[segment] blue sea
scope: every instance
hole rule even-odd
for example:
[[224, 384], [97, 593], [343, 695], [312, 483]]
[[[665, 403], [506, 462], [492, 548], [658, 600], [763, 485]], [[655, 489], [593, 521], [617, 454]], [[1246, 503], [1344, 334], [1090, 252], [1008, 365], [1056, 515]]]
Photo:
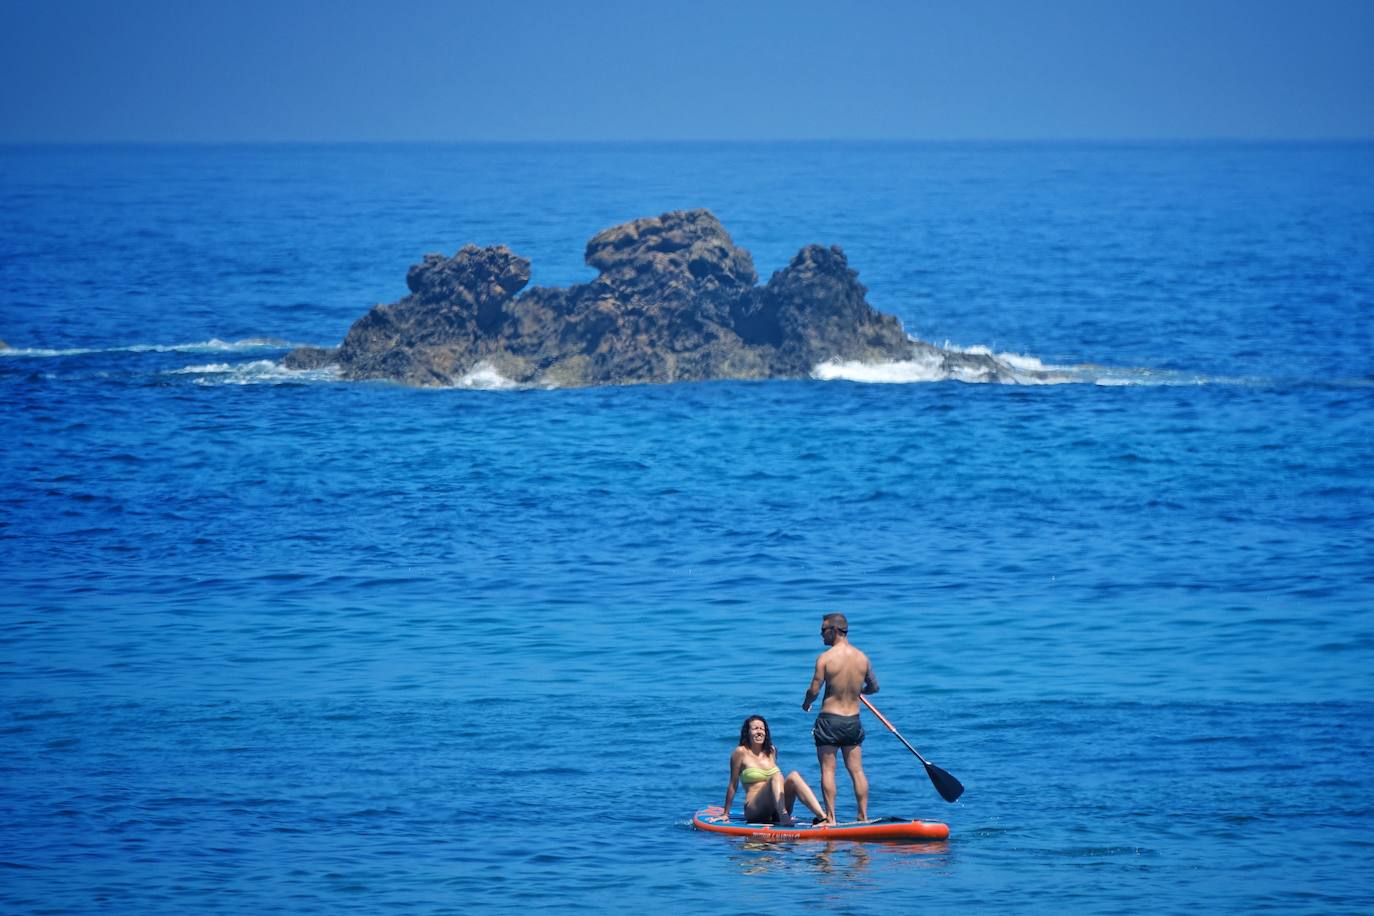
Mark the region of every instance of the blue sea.
[[[1368, 913], [1374, 904], [1374, 144], [853, 144], [0, 147], [0, 570], [0, 912], [327, 913], [882, 911]], [[1057, 385], [972, 384], [880, 367], [801, 380], [565, 389], [418, 389], [281, 369], [290, 346], [335, 344], [370, 306], [403, 297], [408, 265], [468, 243], [506, 245], [533, 262], [534, 285], [586, 283], [585, 240], [628, 219], [696, 206], [712, 209], [767, 279], [807, 243], [841, 244], [876, 306], [922, 339], [1063, 371]], [[942, 801], [914, 757], [870, 716], [864, 752], [873, 814], [948, 822], [949, 841], [914, 845], [752, 842], [693, 831], [692, 811], [724, 800], [730, 753], [745, 715], [767, 715], [785, 768], [820, 784], [802, 701], [826, 611], [842, 610], [883, 685], [874, 702], [914, 746], [967, 786], [957, 804]], [[855, 815], [842, 772], [839, 816]]]

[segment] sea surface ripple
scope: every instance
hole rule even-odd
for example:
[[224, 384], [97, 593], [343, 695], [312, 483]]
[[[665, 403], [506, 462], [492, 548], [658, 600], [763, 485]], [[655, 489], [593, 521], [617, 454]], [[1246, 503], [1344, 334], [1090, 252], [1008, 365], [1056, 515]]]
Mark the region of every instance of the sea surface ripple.
[[[0, 148], [0, 373], [6, 445], [0, 452], [0, 870], [0, 910], [22, 912], [679, 910], [920, 907], [1024, 912], [1369, 911], [1374, 715], [1374, 149], [1367, 145], [780, 145], [753, 146]], [[633, 217], [698, 204], [711, 207], [767, 276], [806, 242], [842, 243], [877, 304], [925, 339], [1091, 370], [1093, 385], [870, 384], [843, 378], [564, 390], [420, 390], [280, 369], [291, 345], [335, 343], [370, 304], [400, 297], [406, 264], [467, 242], [510, 244], [548, 285], [586, 280], [580, 246], [594, 231]], [[786, 767], [819, 783], [803, 699], [822, 612], [843, 609], [883, 683], [875, 702], [917, 748], [965, 782], [966, 796], [946, 806], [903, 746], [870, 718], [864, 752], [876, 813], [948, 821], [952, 838], [937, 844], [766, 844], [696, 833], [691, 811], [723, 800], [727, 758], [745, 714], [768, 715]], [[841, 776], [840, 813], [854, 811]]]

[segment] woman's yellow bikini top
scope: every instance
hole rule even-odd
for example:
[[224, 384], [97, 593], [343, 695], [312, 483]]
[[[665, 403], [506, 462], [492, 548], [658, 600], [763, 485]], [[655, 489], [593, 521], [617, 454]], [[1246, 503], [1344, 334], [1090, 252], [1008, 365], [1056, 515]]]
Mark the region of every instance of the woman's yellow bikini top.
[[767, 769], [759, 767], [747, 767], [743, 768], [740, 774], [740, 779], [743, 784], [750, 784], [765, 781], [781, 772], [777, 766]]

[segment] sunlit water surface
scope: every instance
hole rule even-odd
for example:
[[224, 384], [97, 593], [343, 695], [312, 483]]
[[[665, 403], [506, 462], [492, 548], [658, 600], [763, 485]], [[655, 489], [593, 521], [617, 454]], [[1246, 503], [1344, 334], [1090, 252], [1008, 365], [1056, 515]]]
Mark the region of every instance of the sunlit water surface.
[[[717, 146], [537, 147], [10, 148], [0, 156], [0, 392], [6, 435], [0, 458], [0, 909], [18, 912], [219, 910], [317, 912], [885, 910], [1366, 912], [1374, 907], [1374, 681], [1374, 148], [1367, 146]], [[404, 294], [404, 270], [425, 252], [501, 242], [533, 260], [536, 284], [585, 282], [582, 247], [593, 232], [636, 216], [709, 206], [767, 276], [807, 242], [841, 243], [874, 302], [921, 337], [1072, 370], [1066, 384], [1014, 387], [916, 380], [892, 366], [864, 378], [559, 390], [414, 390], [280, 370], [289, 344], [334, 344], [366, 307]], [[691, 811], [724, 798], [727, 758], [744, 715], [768, 715], [786, 767], [819, 782], [801, 701], [827, 609], [846, 611], [883, 684], [876, 702], [916, 747], [965, 782], [964, 799], [947, 806], [900, 743], [870, 719], [865, 752], [875, 813], [947, 821], [953, 835], [940, 844], [764, 844], [693, 832]], [[854, 811], [842, 776], [841, 815]]]

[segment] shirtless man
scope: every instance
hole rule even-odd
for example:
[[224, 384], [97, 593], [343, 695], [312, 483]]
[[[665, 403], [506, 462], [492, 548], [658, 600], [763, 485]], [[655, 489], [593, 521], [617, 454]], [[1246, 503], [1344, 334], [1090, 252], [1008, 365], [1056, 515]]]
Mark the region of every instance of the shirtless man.
[[809, 711], [824, 683], [825, 695], [813, 732], [821, 773], [822, 793], [828, 824], [836, 823], [836, 751], [842, 752], [846, 768], [852, 780], [860, 822], [867, 820], [868, 783], [862, 767], [861, 745], [864, 733], [859, 717], [859, 695], [878, 693], [879, 686], [867, 656], [847, 641], [847, 618], [837, 612], [823, 617], [821, 635], [828, 649], [818, 657], [813, 678], [802, 705], [803, 710]]

